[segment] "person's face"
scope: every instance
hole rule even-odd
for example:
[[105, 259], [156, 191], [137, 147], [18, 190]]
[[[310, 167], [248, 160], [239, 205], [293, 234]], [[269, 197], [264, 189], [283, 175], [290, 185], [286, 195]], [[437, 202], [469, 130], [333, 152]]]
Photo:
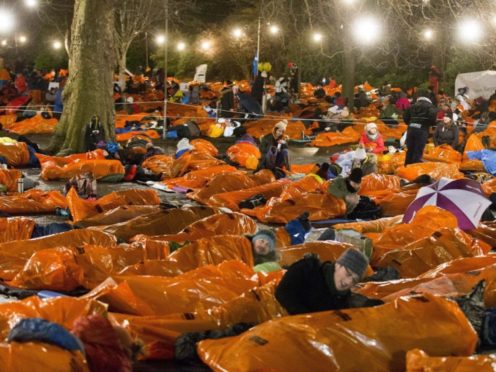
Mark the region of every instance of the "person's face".
[[282, 137], [284, 133], [284, 130], [281, 128], [276, 128], [275, 133], [275, 137], [278, 138]]
[[370, 128], [368, 131], [368, 132], [370, 135], [374, 135], [377, 134], [377, 128]]
[[266, 255], [269, 253], [270, 249], [270, 244], [268, 240], [264, 239], [256, 239], [253, 244], [253, 248], [256, 254], [261, 255]]
[[443, 119], [444, 126], [449, 127], [452, 123], [452, 119], [449, 119], [451, 118], [445, 116]]
[[347, 268], [337, 263], [335, 265], [334, 277], [334, 281], [337, 291], [343, 291], [351, 289], [351, 288], [360, 281], [358, 275]]

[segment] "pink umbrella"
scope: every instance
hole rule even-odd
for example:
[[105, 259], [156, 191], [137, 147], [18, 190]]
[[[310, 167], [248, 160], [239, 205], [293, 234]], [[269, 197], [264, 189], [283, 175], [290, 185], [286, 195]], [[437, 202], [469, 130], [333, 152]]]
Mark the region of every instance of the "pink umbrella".
[[421, 207], [431, 205], [444, 209], [452, 213], [457, 218], [459, 227], [464, 230], [468, 230], [476, 228], [479, 223], [483, 213], [491, 204], [484, 194], [478, 182], [468, 179], [463, 179], [453, 180], [443, 177], [438, 181], [428, 186], [420, 188], [414, 201], [409, 205], [403, 219], [404, 224], [410, 222]]

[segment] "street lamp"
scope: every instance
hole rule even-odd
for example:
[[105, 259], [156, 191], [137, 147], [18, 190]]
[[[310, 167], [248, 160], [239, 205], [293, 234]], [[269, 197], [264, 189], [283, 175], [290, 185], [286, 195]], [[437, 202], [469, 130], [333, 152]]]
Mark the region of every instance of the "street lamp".
[[243, 32], [241, 28], [238, 27], [234, 29], [233, 28], [232, 35], [235, 39], [239, 39], [243, 36]]
[[280, 28], [276, 25], [271, 25], [269, 29], [269, 31], [272, 35], [276, 35], [280, 32]]
[[155, 41], [158, 45], [162, 45], [165, 44], [166, 40], [166, 36], [164, 35], [157, 35], [155, 39]]
[[424, 40], [429, 41], [433, 40], [434, 38], [434, 32], [431, 28], [427, 28], [422, 32], [422, 36]]
[[62, 48], [62, 43], [59, 41], [57, 40], [53, 42], [52, 45], [53, 49], [58, 50]]
[[15, 24], [15, 18], [14, 14], [10, 11], [6, 9], [0, 9], [0, 33], [7, 33], [11, 31], [14, 28]]
[[176, 47], [179, 52], [180, 50], [180, 52], [185, 50], [186, 46], [187, 45], [183, 42], [178, 42], [177, 47]]
[[37, 7], [38, 5], [38, 0], [25, 0], [24, 2], [27, 7], [32, 8]]
[[457, 29], [458, 37], [463, 43], [468, 44], [473, 44], [479, 42], [483, 35], [483, 29], [481, 24], [475, 19], [465, 19], [459, 23]]
[[321, 42], [323, 38], [323, 35], [321, 33], [317, 32], [312, 35], [312, 40], [317, 43]]
[[27, 37], [23, 35], [20, 35], [18, 39], [19, 43], [23, 44], [27, 42]]
[[212, 45], [211, 41], [207, 40], [203, 40], [200, 45], [200, 49], [204, 52], [208, 52], [210, 49]]
[[0, 44], [2, 45], [0, 46], [7, 46], [8, 43], [6, 39], [2, 40]]
[[368, 45], [372, 44], [377, 41], [381, 33], [381, 25], [377, 19], [371, 16], [365, 16], [355, 20], [352, 27], [353, 33], [356, 41], [361, 44]]

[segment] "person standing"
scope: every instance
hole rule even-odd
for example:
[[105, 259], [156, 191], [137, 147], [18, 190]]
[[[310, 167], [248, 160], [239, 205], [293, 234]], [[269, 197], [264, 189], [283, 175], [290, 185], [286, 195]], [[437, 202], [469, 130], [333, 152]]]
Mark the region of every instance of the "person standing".
[[408, 127], [406, 141], [407, 151], [405, 161], [405, 166], [407, 165], [421, 162], [424, 149], [428, 140], [430, 127], [436, 125], [437, 109], [428, 97], [426, 92], [421, 92], [415, 104], [413, 105], [404, 112], [403, 118]]

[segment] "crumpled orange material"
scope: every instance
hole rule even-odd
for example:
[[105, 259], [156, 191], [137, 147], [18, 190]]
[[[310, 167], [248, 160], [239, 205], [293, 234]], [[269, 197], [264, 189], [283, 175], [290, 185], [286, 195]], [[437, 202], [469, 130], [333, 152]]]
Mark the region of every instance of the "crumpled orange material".
[[[252, 163], [258, 165], [258, 161], [262, 156], [259, 149], [255, 144], [244, 142], [240, 142], [231, 146], [226, 150], [226, 154], [231, 161], [242, 166], [250, 169], [248, 165], [252, 164], [247, 160], [251, 158]], [[257, 159], [256, 163], [253, 159]]]
[[394, 127], [391, 127], [387, 125], [382, 122], [377, 122], [377, 127], [379, 132], [385, 140], [392, 138], [393, 139], [399, 140], [407, 130], [407, 125], [403, 122]]
[[133, 218], [148, 214], [157, 212], [157, 206], [153, 205], [122, 205], [104, 212], [97, 214], [92, 217], [83, 220], [78, 222], [76, 226], [83, 227], [109, 225], [127, 221]]
[[188, 197], [203, 204], [208, 204], [209, 198], [216, 194], [224, 193], [234, 191], [243, 190], [269, 183], [274, 182], [275, 178], [272, 172], [264, 169], [254, 175], [250, 175], [243, 172], [236, 171], [232, 172], [227, 172], [213, 175], [202, 188], [187, 194]]
[[154, 155], [144, 160], [141, 166], [145, 169], [149, 169], [153, 174], [157, 175], [163, 173], [169, 173], [172, 166], [174, 160], [171, 156], [165, 155]]
[[36, 252], [45, 249], [60, 247], [78, 247], [84, 244], [93, 244], [111, 247], [116, 245], [115, 237], [98, 231], [93, 231], [86, 229], [80, 229], [29, 240], [12, 241], [0, 244], [0, 278], [4, 280], [12, 280], [17, 273], [21, 270], [32, 255]]
[[0, 123], [5, 130], [8, 130], [9, 126], [15, 123], [17, 119], [17, 115], [15, 114], [6, 114], [4, 115], [0, 115]]
[[310, 145], [320, 147], [330, 147], [343, 144], [353, 143], [357, 143], [360, 139], [360, 133], [355, 130], [351, 127], [347, 127], [341, 132], [327, 132], [319, 133]]
[[400, 298], [391, 303], [376, 307], [362, 308], [317, 313], [306, 315], [286, 317], [259, 325], [236, 337], [201, 341], [196, 348], [200, 357], [211, 369], [228, 371], [241, 370], [272, 370], [276, 371], [295, 370], [322, 370], [371, 371], [404, 370], [406, 353], [413, 348], [418, 347], [433, 355], [451, 355], [468, 356], [474, 352], [477, 342], [477, 336], [469, 322], [455, 302], [430, 295], [420, 297]]
[[4, 185], [7, 189], [8, 192], [16, 192], [17, 190], [17, 182], [22, 176], [22, 175], [21, 171], [14, 169], [0, 169], [0, 184]]
[[183, 176], [175, 178], [162, 180], [162, 183], [171, 188], [175, 186], [183, 187], [189, 189], [199, 189], [204, 187], [207, 183], [214, 175], [235, 172], [238, 170], [234, 167], [226, 164], [222, 164], [220, 165], [208, 166], [203, 169], [194, 170], [190, 171]]
[[212, 156], [217, 156], [219, 152], [218, 150], [213, 143], [209, 141], [204, 139], [199, 138], [191, 141], [190, 142], [190, 143], [194, 148], [197, 151], [201, 152], [206, 153]]
[[420, 186], [416, 184], [412, 184], [404, 187], [398, 192], [388, 192], [378, 193], [371, 198], [374, 202], [380, 206], [384, 217], [392, 217], [400, 215], [405, 213], [408, 207], [415, 199], [419, 190]]
[[8, 131], [19, 135], [36, 134], [53, 134], [58, 123], [58, 119], [54, 118], [47, 119], [43, 118], [41, 114], [37, 113], [34, 117], [23, 120], [19, 122], [12, 123], [7, 129]]
[[82, 353], [78, 351], [69, 351], [50, 344], [30, 342], [20, 343], [15, 342], [7, 343], [0, 343], [0, 363], [2, 370], [7, 371], [25, 372], [34, 371], [40, 371], [63, 372], [68, 371], [89, 372], [89, 368]]
[[464, 178], [464, 174], [459, 171], [457, 164], [453, 163], [427, 162], [421, 163], [411, 164], [396, 169], [396, 175], [409, 181], [413, 181], [414, 180], [421, 175], [429, 175], [432, 179], [438, 180], [442, 177], [453, 179], [457, 179]]
[[0, 243], [18, 240], [26, 240], [31, 238], [32, 232], [35, 224], [34, 220], [26, 218], [0, 218]]
[[399, 273], [402, 278], [415, 277], [435, 267], [442, 263], [458, 258], [476, 256], [486, 254], [492, 247], [484, 243], [475, 239], [458, 228], [444, 228], [437, 231], [430, 236], [420, 239], [409, 244], [404, 247], [387, 252], [378, 261], [377, 266], [382, 267], [393, 266]]
[[364, 176], [360, 185], [359, 195], [362, 195], [370, 197], [377, 197], [389, 195], [391, 193], [398, 193], [401, 189], [400, 182], [400, 178], [396, 176], [392, 175], [383, 175], [381, 174], [374, 173]]
[[400, 216], [390, 217], [386, 217], [374, 220], [368, 221], [352, 222], [348, 223], [336, 224], [333, 227], [335, 230], [348, 229], [356, 231], [363, 234], [370, 233], [379, 233], [383, 232], [386, 228], [398, 225], [402, 222], [403, 217], [401, 214]]
[[181, 313], [162, 316], [134, 316], [111, 313], [110, 319], [123, 327], [134, 337], [144, 342], [144, 359], [172, 359], [174, 349], [174, 342], [180, 334], [187, 332], [199, 332], [218, 329], [224, 329], [238, 323], [252, 323], [257, 324], [283, 316], [288, 314], [275, 298], [275, 289], [279, 280], [273, 280], [265, 284], [247, 291], [236, 298], [224, 304], [205, 310], [185, 314]]
[[58, 166], [52, 162], [46, 162], [41, 165], [42, 170], [40, 175], [43, 180], [68, 180], [74, 176], [86, 173], [91, 173], [95, 179], [100, 179], [112, 175], [125, 175], [124, 165], [118, 160], [95, 159], [97, 160], [81, 160], [77, 162], [69, 163], [63, 166]]
[[218, 213], [203, 218], [192, 223], [176, 234], [164, 234], [153, 236], [139, 235], [134, 237], [133, 241], [142, 241], [151, 240], [168, 242], [167, 241], [179, 242], [191, 241], [207, 237], [219, 235], [234, 235], [255, 234], [257, 230], [257, 225], [255, 221], [249, 217], [240, 213], [234, 212], [232, 213]]
[[138, 136], [145, 136], [150, 138], [151, 139], [160, 139], [160, 135], [156, 130], [150, 129], [149, 130], [141, 131], [133, 131], [122, 133], [116, 135], [116, 141], [118, 142], [122, 142], [127, 141], [132, 138]]
[[184, 154], [178, 159], [174, 160], [173, 164], [170, 171], [170, 174], [167, 174], [167, 178], [173, 178], [180, 177], [193, 170], [200, 170], [220, 165], [225, 165], [225, 162], [224, 162], [207, 153], [193, 150]]
[[460, 357], [446, 356], [432, 357], [423, 351], [418, 349], [408, 351], [407, 355], [406, 370], [408, 372], [448, 371], [453, 372], [475, 371], [484, 372], [493, 372], [496, 364], [496, 354], [475, 355], [466, 357]]
[[18, 142], [14, 143], [0, 143], [0, 156], [6, 158], [9, 166], [14, 167], [19, 167], [26, 166], [29, 162], [30, 155], [26, 143], [22, 142]]
[[68, 206], [74, 222], [77, 222], [123, 205], [160, 205], [160, 198], [155, 190], [132, 189], [110, 193], [96, 200], [86, 200], [79, 197], [75, 189], [71, 188], [66, 196]]
[[194, 207], [192, 208], [177, 208], [165, 210], [158, 209], [156, 212], [136, 217], [127, 221], [107, 226], [92, 227], [92, 229], [96, 229], [113, 235], [121, 241], [127, 241], [136, 235], [140, 234], [149, 235], [156, 235], [160, 233], [167, 234], [174, 234], [179, 232], [194, 222], [219, 212], [207, 207]]
[[226, 235], [219, 235], [215, 236], [202, 238], [188, 243], [170, 254], [166, 259], [152, 261], [148, 260], [134, 265], [125, 269], [120, 273], [123, 275], [142, 275], [165, 276], [170, 277], [180, 275], [203, 266], [210, 265], [217, 265], [225, 261], [232, 260], [238, 260], [251, 267], [254, 265], [254, 260], [252, 246], [250, 240], [242, 236]]
[[226, 207], [234, 211], [240, 211], [239, 203], [258, 194], [262, 194], [267, 201], [269, 198], [279, 196], [282, 192], [285, 186], [291, 182], [285, 178], [273, 182], [241, 190], [219, 193], [210, 197], [206, 203], [207, 205], [215, 207]]
[[[255, 138], [260, 138], [272, 132], [273, 127], [280, 121], [284, 119], [291, 119], [287, 116], [281, 115], [281, 118], [263, 118], [259, 120], [253, 120], [246, 124], [247, 133], [251, 136]], [[301, 135], [297, 138], [301, 138]], [[290, 123], [288, 123], [289, 128]]]
[[378, 155], [377, 158], [378, 173], [385, 174], [394, 174], [396, 169], [404, 165], [405, 161], [406, 154], [403, 150], [402, 152], [397, 152], [393, 154]]
[[79, 162], [83, 160], [101, 160], [105, 159], [105, 155], [103, 150], [99, 149], [84, 153], [74, 154], [63, 157], [53, 156], [46, 155], [38, 153], [35, 154], [39, 161], [41, 165], [51, 162], [55, 164], [60, 167], [71, 163], [75, 163]]
[[108, 279], [83, 297], [97, 299], [110, 305], [111, 311], [137, 315], [163, 315], [197, 311], [226, 303], [258, 285], [258, 278], [250, 267], [239, 261], [227, 261], [215, 266], [204, 266], [176, 277], [132, 276], [115, 276]]
[[423, 155], [423, 159], [428, 161], [450, 163], [460, 163], [462, 160], [462, 154], [454, 149], [449, 145], [445, 144], [432, 148], [427, 147]]
[[23, 193], [6, 196], [0, 196], [0, 211], [11, 215], [22, 214], [22, 215], [51, 213], [55, 212], [55, 208], [66, 208], [67, 204], [64, 196], [59, 191], [44, 191], [37, 189], [32, 189]]
[[490, 180], [483, 183], [482, 185], [482, 189], [487, 196], [491, 195], [491, 194], [496, 192], [496, 177], [495, 177]]
[[493, 247], [496, 247], [496, 221], [489, 222], [487, 221], [483, 223], [480, 223], [477, 229], [472, 230], [468, 231], [469, 234], [478, 239], [483, 241]]

